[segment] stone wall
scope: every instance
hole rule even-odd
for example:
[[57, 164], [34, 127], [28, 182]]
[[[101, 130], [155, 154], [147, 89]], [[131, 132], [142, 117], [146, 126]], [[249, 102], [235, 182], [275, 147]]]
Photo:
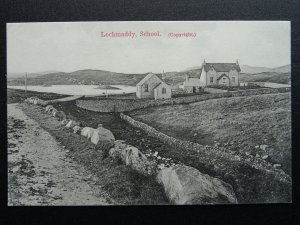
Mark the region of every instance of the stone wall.
[[183, 152], [191, 150], [199, 153], [199, 159], [202, 163], [207, 164], [212, 167], [215, 172], [221, 174], [228, 172], [228, 167], [232, 167], [234, 169], [235, 166], [239, 166], [241, 163], [251, 168], [257, 169], [265, 174], [271, 175], [275, 179], [287, 183], [291, 183], [291, 177], [285, 173], [282, 169], [276, 168], [270, 163], [260, 158], [251, 155], [247, 155], [237, 154], [232, 151], [225, 148], [213, 146], [201, 145], [201, 144], [188, 141], [183, 141], [167, 135], [158, 131], [154, 128], [144, 123], [135, 120], [129, 116], [122, 113], [121, 112], [120, 117], [131, 125], [144, 131], [149, 135], [156, 138], [169, 145]]
[[214, 88], [206, 87], [205, 86], [204, 91], [211, 93], [220, 93], [229, 92], [226, 90]]
[[221, 93], [217, 93], [198, 95], [190, 96], [159, 100], [145, 99], [122, 99], [112, 98], [96, 100], [83, 100], [85, 99], [76, 100], [76, 104], [78, 107], [86, 109], [91, 111], [102, 112], [125, 112], [149, 107], [158, 106], [177, 104], [185, 104], [212, 99], [228, 97], [234, 97], [245, 96], [266, 94], [279, 93], [290, 92], [290, 88], [262, 88], [258, 89], [254, 89], [237, 91], [233, 91]]

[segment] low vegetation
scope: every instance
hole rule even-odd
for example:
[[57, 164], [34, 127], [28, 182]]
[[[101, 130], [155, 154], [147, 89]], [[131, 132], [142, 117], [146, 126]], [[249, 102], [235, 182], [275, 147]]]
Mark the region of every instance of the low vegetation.
[[240, 76], [240, 82], [270, 82], [275, 83], [286, 84], [290, 83], [291, 79], [291, 73], [289, 72], [282, 73], [278, 72], [261, 72], [263, 73], [249, 74], [243, 74], [243, 72]]
[[[195, 142], [205, 145], [216, 145], [225, 147], [235, 151], [247, 153], [248, 154], [264, 156], [271, 162], [281, 164], [286, 173], [291, 174], [291, 108], [290, 93], [274, 94], [255, 96], [228, 98], [204, 101], [187, 105], [182, 105], [159, 107], [140, 110], [131, 113], [130, 116], [138, 120], [149, 124], [164, 133], [179, 139]], [[267, 145], [265, 149], [260, 148], [261, 145]]]
[[31, 91], [27, 91], [27, 97], [24, 90], [10, 89], [8, 87], [7, 92], [7, 102], [8, 104], [11, 103], [23, 102], [26, 98], [31, 96], [35, 96], [41, 99], [46, 100], [51, 100], [61, 98], [68, 97], [68, 95], [64, 95], [53, 93], [46, 93]]
[[108, 157], [103, 157], [103, 152], [100, 150], [95, 150], [94, 145], [85, 138], [77, 134], [75, 134], [65, 128], [60, 126], [58, 121], [54, 118], [47, 114], [43, 113], [41, 108], [37, 106], [29, 105], [23, 102], [22, 106], [22, 110], [30, 117], [37, 121], [41, 127], [48, 131], [51, 135], [55, 137], [58, 142], [69, 150], [68, 156], [73, 158], [78, 164], [83, 166], [97, 176], [98, 179], [96, 184], [101, 185], [104, 190], [106, 190], [115, 201], [114, 204], [139, 205], [148, 204], [169, 204], [164, 194], [162, 187], [156, 183], [154, 177], [145, 177], [119, 162], [115, 161]]

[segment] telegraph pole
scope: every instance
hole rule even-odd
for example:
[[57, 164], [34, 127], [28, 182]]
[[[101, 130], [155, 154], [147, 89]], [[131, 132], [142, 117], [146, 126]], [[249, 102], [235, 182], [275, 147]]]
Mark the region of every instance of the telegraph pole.
[[25, 74], [25, 95], [27, 98], [27, 71]]

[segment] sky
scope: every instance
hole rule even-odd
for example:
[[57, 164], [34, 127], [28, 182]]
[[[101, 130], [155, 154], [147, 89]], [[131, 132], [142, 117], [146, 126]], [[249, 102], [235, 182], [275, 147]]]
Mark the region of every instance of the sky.
[[[52, 71], [71, 72], [83, 69], [96, 69], [124, 73], [144, 73], [149, 72], [158, 73], [170, 71], [181, 71], [187, 68], [202, 65], [204, 59], [208, 62], [234, 62], [238, 59], [240, 65], [247, 65], [263, 67], [278, 67], [283, 65], [290, 64], [290, 22], [286, 21], [239, 21], [223, 22], [219, 21], [201, 22], [88, 22], [44, 23], [7, 23], [7, 73], [15, 73]], [[136, 33], [137, 38], [123, 37], [101, 37], [101, 31], [104, 34], [113, 32], [117, 33], [132, 32]], [[169, 33], [178, 34], [190, 32], [196, 37], [183, 37], [179, 38], [169, 37]], [[159, 32], [160, 37], [139, 37], [140, 32]]]

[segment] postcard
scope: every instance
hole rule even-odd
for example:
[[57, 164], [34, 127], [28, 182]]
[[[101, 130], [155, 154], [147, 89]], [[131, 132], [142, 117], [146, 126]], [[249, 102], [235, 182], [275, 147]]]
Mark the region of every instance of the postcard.
[[7, 72], [8, 206], [31, 206], [140, 205], [190, 205], [292, 203], [291, 129], [291, 30], [289, 21], [136, 21], [96, 22], [53, 22], [7, 23]]

